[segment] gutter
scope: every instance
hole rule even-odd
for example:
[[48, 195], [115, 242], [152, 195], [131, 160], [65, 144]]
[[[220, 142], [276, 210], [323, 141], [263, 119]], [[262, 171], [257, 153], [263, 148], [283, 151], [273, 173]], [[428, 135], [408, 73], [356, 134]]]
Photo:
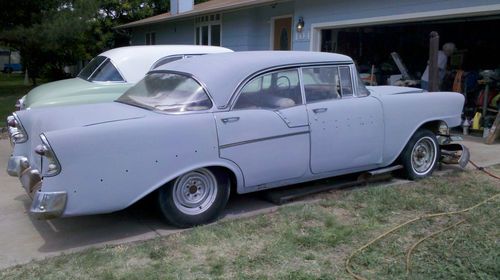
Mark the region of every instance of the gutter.
[[[271, 3], [274, 4], [293, 1], [291, 0], [246, 0], [248, 1], [233, 4], [227, 3], [200, 10], [196, 10], [196, 4], [193, 10], [175, 15], [171, 15], [170, 12], [151, 17], [144, 19], [121, 25], [113, 27], [113, 29], [121, 29], [137, 27], [147, 25], [176, 20], [187, 18], [208, 13], [220, 12], [224, 11], [235, 10], [249, 7], [262, 5]], [[158, 19], [152, 19], [156, 17]]]

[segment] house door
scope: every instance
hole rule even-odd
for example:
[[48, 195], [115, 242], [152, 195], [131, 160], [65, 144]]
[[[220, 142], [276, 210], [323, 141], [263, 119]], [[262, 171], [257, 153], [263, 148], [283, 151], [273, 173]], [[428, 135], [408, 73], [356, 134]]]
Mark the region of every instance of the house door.
[[291, 16], [286, 18], [279, 18], [274, 20], [274, 40], [273, 49], [276, 50], [291, 50], [291, 40], [292, 32], [291, 34], [292, 26], [292, 20]]

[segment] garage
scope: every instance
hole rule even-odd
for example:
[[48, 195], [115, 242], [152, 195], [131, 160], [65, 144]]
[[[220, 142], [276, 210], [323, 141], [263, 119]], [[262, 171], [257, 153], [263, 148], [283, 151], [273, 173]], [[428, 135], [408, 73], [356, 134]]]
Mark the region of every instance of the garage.
[[[367, 85], [404, 85], [420, 87], [420, 79], [427, 65], [429, 54], [429, 35], [433, 30], [439, 33], [440, 50], [446, 42], [453, 42], [457, 49], [447, 60], [447, 70], [440, 85], [440, 90], [447, 91], [458, 91], [466, 96], [466, 103], [464, 113], [471, 127], [478, 130], [482, 127], [491, 127], [498, 112], [499, 100], [500, 53], [498, 49], [500, 39], [497, 35], [500, 27], [500, 14], [489, 14], [480, 16], [463, 16], [410, 21], [404, 20], [385, 21], [381, 25], [377, 22], [371, 23], [357, 23], [347, 24], [339, 23], [329, 27], [327, 23], [322, 28], [316, 28], [319, 39], [317, 48], [326, 52], [336, 52], [349, 55], [355, 60]], [[409, 77], [402, 77], [402, 72], [397, 64], [398, 59], [407, 71]], [[396, 56], [390, 55], [395, 52]]]

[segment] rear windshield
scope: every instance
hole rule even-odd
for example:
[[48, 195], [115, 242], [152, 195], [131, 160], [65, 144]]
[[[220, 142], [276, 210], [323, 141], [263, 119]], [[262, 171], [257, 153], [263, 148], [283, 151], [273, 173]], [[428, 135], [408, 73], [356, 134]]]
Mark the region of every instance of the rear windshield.
[[124, 78], [120, 74], [109, 58], [102, 56], [97, 56], [88, 63], [81, 71], [78, 76], [80, 78], [93, 82], [93, 81], [104, 82], [125, 82]]
[[124, 93], [117, 101], [146, 108], [153, 110], [158, 110], [166, 112], [187, 112], [207, 110], [212, 107], [212, 103], [204, 89], [197, 81], [190, 77], [174, 73], [165, 73], [153, 73], [148, 75], [134, 86]]

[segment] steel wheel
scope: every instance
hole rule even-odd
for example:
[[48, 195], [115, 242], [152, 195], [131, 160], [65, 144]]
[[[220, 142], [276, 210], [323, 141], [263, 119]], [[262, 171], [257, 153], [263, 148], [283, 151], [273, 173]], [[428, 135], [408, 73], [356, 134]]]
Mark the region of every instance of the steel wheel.
[[158, 203], [160, 211], [166, 220], [171, 224], [180, 227], [189, 227], [208, 223], [217, 219], [222, 212], [229, 198], [231, 186], [227, 171], [223, 168], [214, 167], [210, 168], [202, 168], [191, 171], [179, 176], [175, 180], [171, 181], [158, 190]]
[[429, 172], [432, 168], [436, 159], [437, 154], [436, 151], [437, 147], [433, 139], [428, 136], [420, 138], [417, 142], [413, 147], [411, 155], [411, 164], [413, 171], [419, 175], [424, 175]]
[[185, 174], [177, 178], [173, 186], [173, 202], [180, 212], [189, 215], [197, 215], [204, 212], [212, 206], [216, 198], [218, 185], [216, 177], [208, 169], [203, 168]]
[[435, 168], [440, 157], [440, 152], [437, 140], [435, 135], [432, 131], [425, 129], [418, 129], [410, 139], [400, 155], [399, 160], [404, 168], [399, 172], [406, 178], [413, 180], [418, 180], [430, 176]]

